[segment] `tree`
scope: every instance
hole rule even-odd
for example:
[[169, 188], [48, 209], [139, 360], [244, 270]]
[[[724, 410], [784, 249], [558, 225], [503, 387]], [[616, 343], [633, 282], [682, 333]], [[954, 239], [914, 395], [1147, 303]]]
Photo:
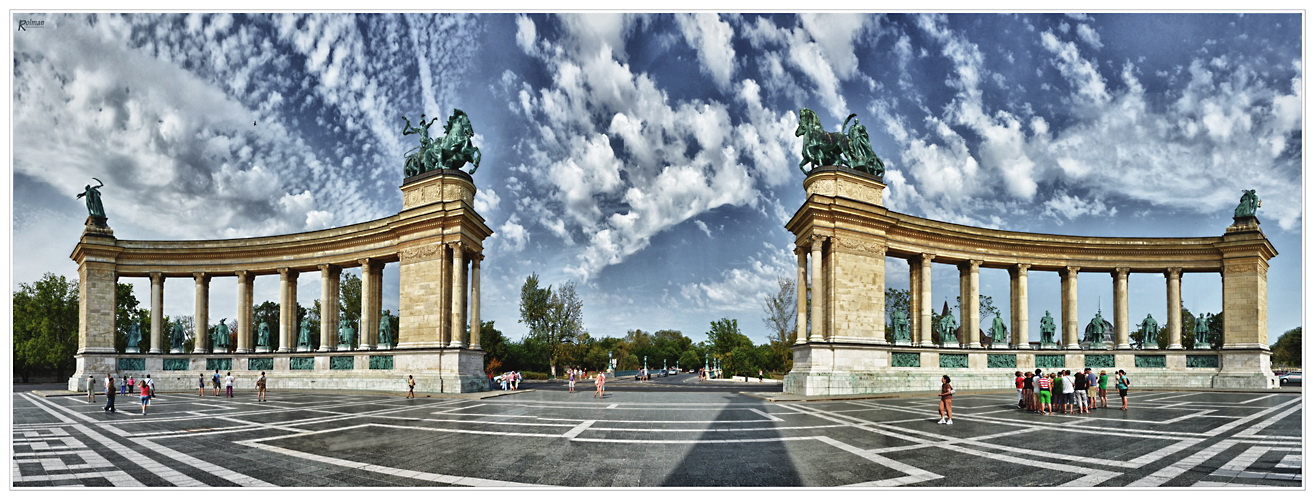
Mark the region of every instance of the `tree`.
[[737, 320], [723, 318], [716, 321], [711, 322], [711, 328], [707, 333], [707, 337], [712, 349], [712, 354], [723, 360], [733, 351], [737, 348], [753, 348], [752, 341], [746, 336], [741, 333], [738, 327]]
[[1298, 367], [1302, 366], [1302, 342], [1301, 340], [1302, 328], [1300, 326], [1287, 331], [1280, 336], [1276, 343], [1271, 346], [1273, 357], [1272, 362], [1282, 367]]
[[794, 281], [786, 277], [778, 276], [777, 281], [778, 287], [775, 293], [764, 298], [763, 310], [766, 315], [763, 320], [768, 329], [768, 338], [772, 353], [777, 359], [771, 364], [786, 367], [792, 364], [792, 355], [791, 348], [797, 339], [797, 289]]
[[537, 274], [531, 274], [522, 285], [520, 311], [520, 322], [526, 324], [530, 331], [526, 343], [526, 347], [537, 347], [543, 350], [548, 362], [547, 366], [551, 376], [555, 378], [558, 361], [569, 354], [572, 345], [578, 344], [583, 333], [582, 302], [576, 293], [576, 288], [574, 282], [566, 282], [555, 293], [551, 287], [540, 288]]
[[508, 358], [508, 348], [507, 341], [503, 333], [495, 327], [494, 321], [481, 321], [481, 348], [485, 350], [485, 369], [486, 373], [496, 373]]
[[19, 289], [13, 296], [13, 331], [15, 368], [26, 383], [31, 372], [37, 369], [51, 368], [55, 370], [56, 381], [64, 381], [66, 370], [73, 366], [78, 345], [79, 325], [79, 295], [78, 282], [52, 273], [46, 273], [41, 279], [31, 284], [20, 284]]

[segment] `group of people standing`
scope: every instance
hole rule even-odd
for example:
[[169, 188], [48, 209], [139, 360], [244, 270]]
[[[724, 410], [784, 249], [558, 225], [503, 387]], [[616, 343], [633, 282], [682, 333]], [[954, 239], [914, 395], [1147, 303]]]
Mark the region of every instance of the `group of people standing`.
[[518, 390], [519, 383], [523, 378], [519, 371], [510, 371], [491, 378], [494, 383], [500, 384], [502, 390]]
[[114, 374], [108, 372], [99, 385], [95, 379], [94, 375], [89, 375], [87, 386], [87, 398], [90, 403], [95, 403], [95, 393], [98, 386], [104, 389], [107, 401], [102, 411], [110, 413], [118, 413], [115, 404], [116, 394], [127, 395], [130, 387], [139, 391], [141, 396], [142, 414], [146, 414], [146, 410], [150, 399], [155, 396], [154, 381], [149, 374], [139, 380], [130, 375], [120, 379], [117, 385]]
[[1027, 373], [1015, 371], [1015, 383], [1018, 396], [1018, 408], [1038, 414], [1051, 415], [1057, 409], [1063, 413], [1091, 413], [1092, 408], [1109, 408], [1109, 404], [1107, 391], [1111, 381], [1118, 391], [1121, 401], [1121, 410], [1127, 411], [1127, 392], [1131, 382], [1124, 370], [1116, 370], [1112, 379], [1104, 369], [1097, 374], [1089, 367], [1075, 374], [1070, 370], [1061, 370], [1057, 372], [1045, 373], [1040, 369]]

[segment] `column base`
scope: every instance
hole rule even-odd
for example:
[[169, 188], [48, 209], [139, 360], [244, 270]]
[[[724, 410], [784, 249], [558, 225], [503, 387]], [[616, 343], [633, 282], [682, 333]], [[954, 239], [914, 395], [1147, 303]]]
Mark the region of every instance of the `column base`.
[[296, 350], [296, 352], [310, 352], [313, 350], [308, 346], [298, 346]]
[[1126, 343], [1122, 344], [1117, 344], [1115, 347], [1116, 350], [1128, 350], [1132, 349], [1131, 345]]
[[392, 350], [394, 346], [391, 344], [385, 343], [381, 343], [375, 348], [378, 350]]
[[448, 347], [453, 348], [462, 348], [464, 347], [462, 342], [460, 341], [454, 341], [450, 343]]
[[1171, 344], [1166, 348], [1169, 350], [1181, 350], [1185, 348], [1180, 344]]
[[293, 352], [291, 348], [285, 347], [281, 347], [276, 351], [279, 353], [284, 353]]
[[318, 350], [318, 352], [331, 352], [332, 349], [328, 346], [326, 345], [322, 345]]
[[139, 347], [128, 347], [125, 349], [125, 353], [130, 354], [137, 354], [141, 352]]
[[270, 347], [256, 347], [254, 352], [257, 353], [267, 353], [271, 352], [269, 348]]
[[194, 349], [193, 354], [208, 354], [208, 349], [204, 348], [198, 348]]
[[336, 350], [341, 352], [342, 351], [352, 351], [352, 347], [350, 345], [342, 344], [344, 345], [339, 345]]
[[171, 354], [181, 354], [185, 351], [181, 348], [171, 348], [168, 353]]
[[162, 352], [163, 351], [159, 348], [152, 348], [147, 352], [150, 354], [161, 354]]

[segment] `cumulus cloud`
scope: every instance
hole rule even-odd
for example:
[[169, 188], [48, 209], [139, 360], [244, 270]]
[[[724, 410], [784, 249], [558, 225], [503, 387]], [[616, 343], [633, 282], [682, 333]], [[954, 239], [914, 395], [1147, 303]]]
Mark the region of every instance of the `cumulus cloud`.
[[714, 279], [686, 284], [680, 287], [681, 297], [698, 308], [709, 308], [722, 311], [748, 313], [760, 311], [764, 299], [776, 290], [778, 277], [793, 277], [795, 273], [795, 264], [788, 258], [789, 254], [778, 249], [769, 247], [759, 252], [744, 265], [727, 269]]
[[718, 87], [724, 90], [728, 89], [735, 66], [736, 53], [731, 43], [733, 31], [729, 23], [720, 20], [716, 14], [703, 13], [705, 14], [676, 14], [676, 21], [686, 42], [696, 50], [703, 71], [711, 76]]

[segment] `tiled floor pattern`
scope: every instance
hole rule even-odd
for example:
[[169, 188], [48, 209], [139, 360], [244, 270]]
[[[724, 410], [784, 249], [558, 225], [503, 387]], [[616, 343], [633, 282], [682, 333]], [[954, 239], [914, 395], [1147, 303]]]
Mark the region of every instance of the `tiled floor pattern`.
[[1089, 415], [1037, 415], [1013, 409], [1012, 394], [957, 395], [954, 425], [936, 425], [934, 397], [775, 404], [735, 393], [614, 392], [605, 401], [553, 389], [486, 399], [409, 399], [351, 394], [271, 394], [270, 401], [175, 394], [158, 398], [143, 416], [138, 405], [122, 405], [115, 415], [75, 397], [39, 397], [26, 392], [13, 395], [12, 486], [169, 487], [478, 486], [491, 487], [556, 486], [620, 487], [635, 486], [998, 487], [1302, 487], [1301, 399], [1299, 394], [1156, 392], [1133, 394], [1129, 411], [1102, 408]]

